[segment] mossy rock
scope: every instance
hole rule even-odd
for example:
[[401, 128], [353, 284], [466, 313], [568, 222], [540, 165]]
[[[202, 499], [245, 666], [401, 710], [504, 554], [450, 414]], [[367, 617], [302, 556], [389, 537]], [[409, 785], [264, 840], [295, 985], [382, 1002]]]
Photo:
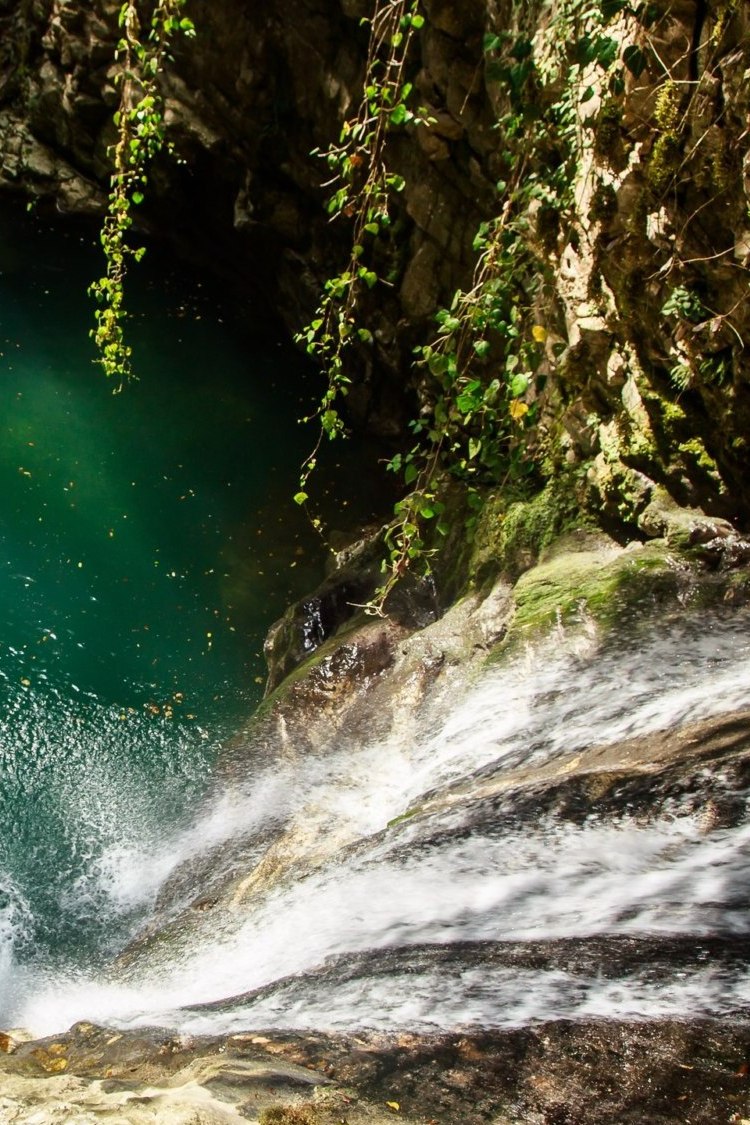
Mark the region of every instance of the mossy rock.
[[688, 554], [672, 549], [663, 539], [646, 544], [634, 543], [623, 549], [606, 537], [596, 533], [578, 532], [562, 537], [542, 558], [538, 565], [521, 576], [514, 589], [516, 611], [507, 636], [493, 654], [499, 657], [517, 643], [538, 637], [554, 625], [574, 625], [591, 620], [606, 631], [627, 619], [650, 616], [657, 606], [667, 611], [670, 605], [683, 608], [686, 602], [709, 605], [723, 600], [732, 582], [730, 576], [708, 573]]
[[534, 496], [509, 503], [501, 492], [489, 497], [477, 524], [469, 571], [474, 585], [480, 587], [495, 579], [499, 573], [506, 573], [513, 579], [532, 566], [543, 550], [548, 547], [564, 532], [585, 524], [587, 518], [582, 514], [576, 493], [575, 482], [570, 482], [566, 476], [552, 481]]

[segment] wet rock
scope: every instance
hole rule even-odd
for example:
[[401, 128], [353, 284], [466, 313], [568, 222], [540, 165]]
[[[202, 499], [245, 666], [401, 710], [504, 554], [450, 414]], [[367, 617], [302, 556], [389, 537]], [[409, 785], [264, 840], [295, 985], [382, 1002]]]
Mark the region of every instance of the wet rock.
[[[648, 1023], [603, 1020], [546, 1022], [530, 1029], [428, 1036], [406, 1033], [390, 1036], [361, 1033], [356, 1036], [257, 1034], [204, 1041], [183, 1053], [166, 1077], [157, 1035], [123, 1034], [138, 1041], [126, 1079], [105, 1076], [111, 1060], [105, 1047], [96, 1060], [78, 1061], [70, 1045], [71, 1073], [63, 1078], [36, 1076], [23, 1070], [17, 1055], [0, 1062], [0, 1106], [7, 1122], [33, 1121], [40, 1125], [111, 1118], [126, 1125], [186, 1125], [187, 1121], [213, 1125], [254, 1121], [263, 1125], [362, 1125], [385, 1125], [396, 1117], [410, 1125], [486, 1125], [572, 1125], [609, 1125], [614, 1121], [706, 1125], [741, 1120], [747, 1115], [750, 1033], [746, 1028], [689, 1019]], [[106, 1029], [96, 1029], [89, 1038], [114, 1038]], [[77, 1038], [75, 1028], [65, 1040]], [[333, 1083], [322, 1071], [334, 1073]]]
[[563, 537], [539, 563], [520, 577], [514, 589], [516, 612], [512, 628], [514, 637], [528, 636], [553, 624], [577, 619], [582, 623], [588, 614], [597, 619], [626, 614], [632, 605], [661, 596], [675, 595], [681, 583], [689, 584], [689, 574], [681, 570], [663, 547], [645, 547], [633, 542], [626, 551], [606, 536], [585, 533]]
[[264, 653], [269, 669], [266, 694], [270, 694], [279, 683], [356, 615], [364, 604], [371, 600], [380, 580], [380, 539], [377, 531], [344, 546], [334, 555], [332, 572], [316, 590], [286, 611], [283, 617], [270, 628], [264, 646]]
[[23, 1043], [28, 1041], [31, 1037], [25, 1030], [13, 1028], [8, 1031], [0, 1031], [0, 1051], [6, 1054], [10, 1054], [17, 1050]]
[[678, 506], [663, 490], [656, 490], [649, 504], [638, 519], [638, 526], [649, 537], [664, 537], [671, 546], [683, 548], [706, 544], [716, 539], [738, 538], [736, 530], [727, 520], [708, 516], [703, 512]]
[[694, 553], [715, 566], [732, 567], [739, 566], [750, 560], [750, 541], [742, 537], [728, 520], [710, 516], [699, 510], [679, 507], [663, 490], [657, 490], [646, 508], [638, 518], [638, 527], [650, 537], [664, 537], [668, 545], [680, 549], [693, 549]]
[[548, 756], [542, 765], [527, 764], [523, 755], [505, 757], [501, 768], [485, 770], [480, 787], [456, 786], [422, 804], [419, 815], [429, 815], [465, 800], [465, 811], [455, 818], [455, 831], [460, 833], [466, 825], [491, 827], [502, 823], [504, 831], [522, 832], [548, 817], [550, 826], [565, 823], [582, 824], [592, 819], [615, 823], [623, 815], [644, 824], [666, 819], [699, 817], [701, 835], [744, 824], [746, 813], [744, 793], [750, 781], [750, 712], [737, 712], [631, 739]]
[[357, 603], [362, 604], [374, 588], [344, 580], [335, 584], [326, 585], [287, 611], [283, 617], [270, 628], [264, 646], [264, 653], [269, 670], [266, 692], [270, 693], [288, 675], [316, 650], [357, 612]]

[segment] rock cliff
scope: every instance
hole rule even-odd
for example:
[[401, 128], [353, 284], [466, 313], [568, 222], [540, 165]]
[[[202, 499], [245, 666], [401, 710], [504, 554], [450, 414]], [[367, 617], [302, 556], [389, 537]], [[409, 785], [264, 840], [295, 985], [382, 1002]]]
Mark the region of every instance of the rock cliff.
[[[501, 213], [510, 169], [522, 161], [523, 176], [542, 185], [528, 199], [523, 240], [536, 278], [530, 318], [544, 328], [544, 349], [524, 405], [539, 403], [531, 440], [538, 482], [570, 469], [581, 503], [638, 537], [652, 534], [642, 517], [659, 485], [677, 504], [701, 507], [745, 527], [750, 513], [747, 478], [748, 382], [746, 293], [750, 252], [748, 216], [748, 14], [738, 3], [587, 4], [564, 0], [552, 6], [484, 0], [459, 5], [428, 0], [406, 67], [427, 122], [392, 131], [389, 164], [404, 181], [383, 273], [387, 275], [361, 309], [374, 340], [353, 353], [348, 411], [355, 423], [398, 439], [419, 403], [429, 408], [435, 393], [429, 378], [411, 370], [411, 348], [431, 336], [434, 312], [472, 279], [477, 227]], [[311, 151], [330, 147], [360, 100], [366, 54], [368, 5], [356, 0], [241, 3], [193, 1], [196, 40], [182, 43], [163, 78], [166, 120], [174, 158], [161, 157], [151, 175], [142, 225], [168, 233], [188, 252], [235, 276], [253, 300], [267, 294], [293, 330], [312, 315], [323, 281], [347, 258], [347, 221], [331, 224], [324, 210], [326, 167]], [[114, 83], [118, 3], [99, 0], [89, 6], [62, 0], [3, 0], [0, 96], [0, 183], [79, 213], [101, 211], [117, 95]], [[566, 170], [565, 203], [541, 189]], [[544, 138], [534, 138], [532, 107], [544, 124]], [[534, 60], [531, 86], [522, 71], [530, 51]], [[520, 120], [518, 88], [525, 81]]]

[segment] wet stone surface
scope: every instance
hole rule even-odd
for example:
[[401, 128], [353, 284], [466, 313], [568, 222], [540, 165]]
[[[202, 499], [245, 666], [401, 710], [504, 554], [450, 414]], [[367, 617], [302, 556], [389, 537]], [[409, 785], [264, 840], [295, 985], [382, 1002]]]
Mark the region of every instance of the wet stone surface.
[[750, 1028], [705, 1021], [638, 1023], [593, 1021], [577, 1024], [561, 1021], [508, 1032], [443, 1036], [356, 1036], [250, 1034], [215, 1040], [188, 1040], [155, 1030], [124, 1034], [82, 1023], [57, 1039], [28, 1043], [0, 1059], [0, 1105], [8, 1122], [96, 1121], [198, 1123], [257, 1121], [264, 1125], [355, 1125], [399, 1119], [421, 1125], [481, 1125], [595, 1125], [606, 1122], [681, 1122], [685, 1125], [717, 1125], [744, 1121], [749, 1108]]

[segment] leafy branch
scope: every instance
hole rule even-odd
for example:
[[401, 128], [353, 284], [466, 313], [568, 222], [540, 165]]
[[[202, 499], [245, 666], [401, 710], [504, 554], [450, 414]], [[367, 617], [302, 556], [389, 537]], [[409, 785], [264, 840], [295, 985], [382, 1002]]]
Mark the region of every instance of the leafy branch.
[[[528, 479], [540, 449], [540, 395], [559, 354], [539, 320], [539, 297], [550, 273], [550, 260], [578, 217], [574, 188], [587, 156], [598, 144], [585, 110], [598, 88], [614, 100], [622, 95], [629, 75], [637, 79], [649, 61], [638, 43], [623, 44], [607, 25], [625, 16], [641, 26], [651, 18], [649, 5], [622, 0], [562, 0], [548, 22], [540, 27], [490, 32], [484, 37], [485, 79], [493, 100], [504, 108], [496, 123], [504, 144], [505, 175], [497, 184], [497, 215], [482, 224], [473, 245], [478, 257], [471, 285], [435, 314], [436, 330], [432, 339], [415, 350], [421, 413], [410, 425], [416, 443], [391, 459], [388, 469], [401, 476], [407, 490], [384, 533], [387, 555], [383, 563], [383, 583], [366, 609], [380, 614], [390, 592], [408, 570], [429, 574], [436, 533], [447, 533], [441, 496], [446, 475], [461, 481], [471, 509], [481, 506], [481, 485]], [[314, 452], [303, 467], [297, 502], [307, 502], [307, 485], [323, 436], [336, 437], [344, 428], [335, 401], [347, 392], [346, 349], [355, 341], [371, 342], [371, 331], [361, 322], [362, 294], [380, 282], [371, 266], [372, 240], [382, 236], [390, 221], [388, 207], [393, 189], [400, 190], [404, 182], [388, 174], [386, 140], [390, 127], [415, 120], [406, 103], [411, 87], [403, 81], [404, 45], [414, 25], [415, 8], [381, 0], [373, 20], [365, 93], [357, 120], [344, 124], [339, 145], [325, 154], [334, 173], [328, 211], [353, 220], [353, 241], [347, 269], [327, 283], [318, 315], [299, 337], [327, 372], [327, 388], [319, 408], [320, 434]], [[523, 26], [524, 14], [518, 6], [515, 13]]]
[[[344, 424], [336, 401], [347, 394], [350, 380], [346, 372], [345, 354], [353, 343], [372, 344], [373, 336], [365, 326], [357, 324], [357, 311], [364, 294], [382, 282], [372, 264], [373, 241], [385, 235], [391, 225], [391, 198], [405, 187], [402, 177], [387, 168], [386, 153], [387, 138], [393, 129], [423, 120], [408, 107], [413, 85], [403, 80], [413, 34], [423, 26], [424, 18], [419, 11], [419, 0], [382, 0], [371, 20], [363, 93], [356, 116], [343, 123], [338, 143], [319, 155], [325, 159], [334, 176], [325, 186], [333, 189], [326, 208], [332, 219], [341, 216], [352, 221], [352, 240], [348, 261], [341, 273], [325, 282], [323, 297], [314, 318], [297, 338], [325, 372], [327, 385], [318, 407], [305, 421], [318, 420], [319, 430], [315, 446], [302, 465], [296, 503], [306, 504], [308, 480], [315, 468], [323, 437], [332, 439], [344, 432]], [[312, 518], [313, 525], [320, 529], [320, 520]]]
[[159, 86], [159, 77], [169, 56], [170, 43], [178, 32], [192, 38], [195, 33], [193, 22], [182, 14], [186, 0], [156, 0], [151, 15], [148, 32], [144, 39], [137, 6], [134, 0], [125, 0], [119, 12], [120, 37], [115, 55], [120, 67], [115, 80], [120, 89], [120, 103], [114, 117], [119, 136], [113, 148], [113, 164], [107, 210], [100, 234], [106, 265], [105, 273], [88, 288], [96, 303], [96, 326], [90, 332], [98, 351], [98, 362], [106, 375], [117, 380], [117, 392], [133, 375], [131, 361], [132, 349], [125, 341], [124, 324], [127, 315], [124, 305], [124, 282], [129, 257], [139, 262], [145, 253], [145, 247], [132, 247], [127, 239], [133, 224], [132, 208], [143, 202], [148, 166], [165, 144], [163, 101]]

